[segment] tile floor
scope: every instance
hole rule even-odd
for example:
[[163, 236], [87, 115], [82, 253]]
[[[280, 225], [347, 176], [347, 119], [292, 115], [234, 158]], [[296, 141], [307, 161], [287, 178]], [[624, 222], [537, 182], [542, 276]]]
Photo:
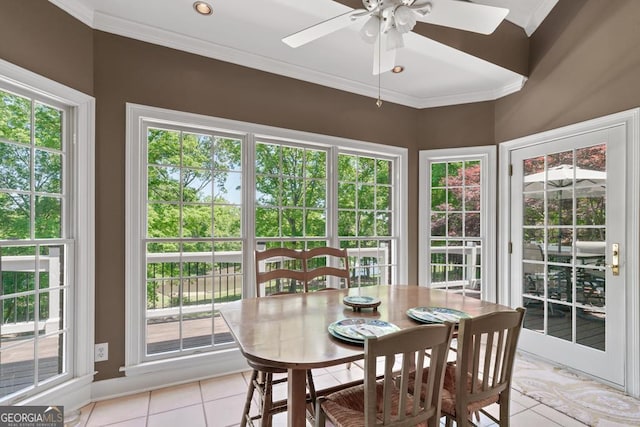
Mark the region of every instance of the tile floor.
[[[245, 399], [250, 372], [244, 372], [156, 390], [119, 398], [92, 403], [82, 408], [79, 426], [86, 427], [110, 426], [117, 427], [198, 427], [202, 426], [217, 427], [238, 426]], [[511, 425], [519, 427], [579, 427], [583, 424], [514, 390], [512, 394], [511, 411]], [[314, 370], [314, 384], [319, 389], [362, 378], [362, 369], [356, 364], [352, 364], [349, 370], [344, 364], [328, 369]], [[279, 399], [286, 396], [286, 383], [274, 387], [274, 398]], [[286, 413], [274, 417], [273, 427], [286, 426]], [[482, 418], [479, 427], [489, 427], [495, 425], [487, 418]]]

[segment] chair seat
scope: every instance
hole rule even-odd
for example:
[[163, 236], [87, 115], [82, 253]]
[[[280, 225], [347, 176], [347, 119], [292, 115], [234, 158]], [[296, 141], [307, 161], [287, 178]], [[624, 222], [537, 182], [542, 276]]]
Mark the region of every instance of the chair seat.
[[[448, 364], [445, 369], [442, 394], [441, 395], [441, 412], [448, 414], [454, 418], [456, 415], [456, 398], [456, 386], [455, 382], [456, 364]], [[487, 406], [498, 402], [499, 398], [499, 394], [494, 394], [485, 399], [473, 402], [468, 405], [468, 415], [472, 414]], [[429, 373], [428, 368], [425, 368], [423, 372], [423, 383], [426, 383]], [[467, 389], [470, 390], [472, 383], [472, 378], [469, 374], [467, 381]], [[410, 377], [411, 381], [414, 377], [413, 373]], [[424, 398], [424, 391], [421, 397]]]
[[[332, 422], [335, 427], [360, 427], [364, 426], [365, 396], [365, 386], [362, 384], [327, 395], [321, 405], [326, 414], [328, 419]], [[376, 412], [378, 420], [382, 420], [383, 408], [383, 385], [380, 383], [376, 383]], [[392, 391], [392, 408], [397, 408], [399, 397], [399, 390], [396, 389]], [[413, 401], [410, 396], [407, 401], [406, 413], [410, 414], [413, 408]], [[427, 423], [422, 423], [418, 426], [426, 427]]]
[[[456, 369], [455, 365], [449, 365], [446, 367], [441, 401], [441, 411], [454, 417], [456, 416], [455, 401], [456, 394], [455, 373]], [[498, 402], [499, 398], [499, 394], [494, 394], [486, 398], [478, 401], [472, 402], [467, 406], [469, 415], [474, 413], [487, 406]], [[467, 390], [470, 391], [472, 384], [472, 376], [468, 374], [467, 383]]]

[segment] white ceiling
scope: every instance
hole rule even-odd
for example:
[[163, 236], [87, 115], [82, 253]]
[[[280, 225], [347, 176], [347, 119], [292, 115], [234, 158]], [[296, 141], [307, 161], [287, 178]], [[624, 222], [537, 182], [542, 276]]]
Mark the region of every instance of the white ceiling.
[[[358, 32], [363, 23], [358, 23], [295, 49], [284, 44], [281, 40], [284, 36], [351, 10], [342, 4], [329, 0], [209, 0], [215, 10], [212, 16], [199, 16], [192, 8], [193, 0], [48, 0], [88, 25], [96, 29], [213, 58], [375, 98], [378, 93], [378, 77], [372, 74], [373, 47], [362, 40]], [[380, 80], [383, 100], [418, 108], [491, 100], [520, 90], [527, 78], [516, 73], [414, 33], [404, 35], [405, 47], [398, 50], [396, 63], [406, 67], [402, 74], [382, 73]], [[559, 0], [473, 0], [478, 3], [509, 8], [507, 19], [532, 34]]]

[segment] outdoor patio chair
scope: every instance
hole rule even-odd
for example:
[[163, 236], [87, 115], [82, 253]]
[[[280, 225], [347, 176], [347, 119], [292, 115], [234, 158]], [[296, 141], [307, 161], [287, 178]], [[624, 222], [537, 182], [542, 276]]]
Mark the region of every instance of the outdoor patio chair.
[[[439, 425], [441, 394], [444, 369], [454, 326], [448, 322], [442, 325], [422, 325], [418, 327], [404, 330], [377, 338], [369, 338], [365, 340], [365, 383], [318, 398], [316, 406], [316, 427], [324, 426], [327, 419], [336, 427], [375, 426], [425, 426], [434, 427]], [[377, 358], [384, 358], [384, 375], [380, 381], [377, 380]], [[425, 399], [415, 399], [408, 391], [418, 387], [424, 393]], [[422, 372], [426, 362], [431, 374], [426, 383], [421, 382]], [[393, 371], [397, 356], [402, 356], [401, 372]], [[415, 369], [418, 374], [418, 381], [410, 384], [410, 374]], [[430, 349], [431, 357], [425, 360], [425, 353]]]

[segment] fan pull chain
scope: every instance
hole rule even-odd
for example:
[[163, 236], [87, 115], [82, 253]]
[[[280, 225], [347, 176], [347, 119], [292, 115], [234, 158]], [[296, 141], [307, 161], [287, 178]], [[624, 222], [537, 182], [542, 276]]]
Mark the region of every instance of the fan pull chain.
[[379, 109], [382, 105], [381, 94], [381, 63], [382, 59], [381, 55], [382, 35], [382, 21], [381, 19], [380, 28], [380, 32], [378, 38], [378, 98], [376, 102], [376, 105]]
[[378, 98], [376, 102], [377, 107], [379, 108], [382, 106], [382, 102], [380, 94], [381, 89], [380, 88], [381, 75], [380, 74], [380, 67], [379, 65], [378, 82]]

